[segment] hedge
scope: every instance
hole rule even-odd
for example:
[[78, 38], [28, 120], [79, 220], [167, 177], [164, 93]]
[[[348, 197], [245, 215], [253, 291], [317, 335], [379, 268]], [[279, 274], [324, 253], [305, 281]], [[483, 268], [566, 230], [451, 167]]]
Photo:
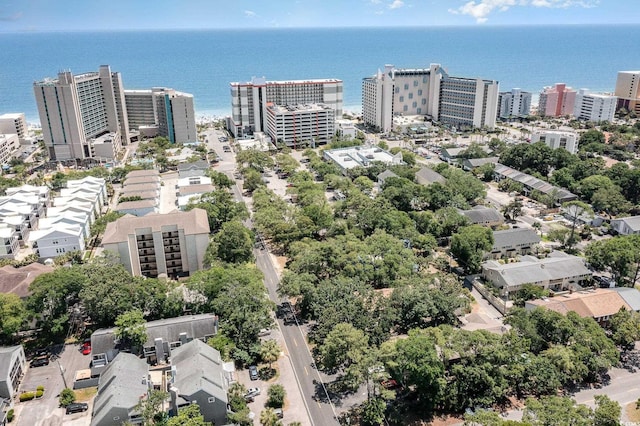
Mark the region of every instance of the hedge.
[[28, 401], [33, 399], [36, 397], [36, 393], [32, 392], [24, 392], [26, 393], [22, 393], [19, 397], [20, 402]]
[[38, 386], [37, 386], [36, 390], [39, 391], [45, 392], [43, 391], [45, 390], [44, 386], [40, 385]]

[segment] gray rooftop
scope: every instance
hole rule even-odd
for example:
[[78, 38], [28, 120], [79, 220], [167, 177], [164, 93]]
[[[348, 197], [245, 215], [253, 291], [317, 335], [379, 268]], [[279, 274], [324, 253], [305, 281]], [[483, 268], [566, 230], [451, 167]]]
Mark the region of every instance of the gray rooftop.
[[381, 182], [388, 178], [393, 177], [398, 177], [398, 175], [393, 172], [392, 171], [387, 169], [387, 170], [384, 171], [377, 176], [377, 181], [380, 182]]
[[176, 374], [174, 380], [174, 384], [179, 390], [181, 395], [192, 395], [201, 390], [212, 396], [215, 396], [218, 400], [227, 401], [227, 390], [225, 374], [223, 367], [223, 362], [218, 351], [207, 344], [199, 340], [194, 340], [177, 348], [172, 351], [171, 360], [172, 367], [175, 367]]
[[461, 211], [461, 213], [469, 219], [473, 223], [477, 224], [499, 222], [503, 222], [504, 218], [502, 214], [496, 209], [490, 208], [483, 206], [476, 206], [470, 210]]
[[634, 288], [622, 287], [615, 287], [610, 289], [616, 291], [617, 291], [627, 304], [636, 312], [640, 312], [640, 291]]
[[119, 353], [115, 358], [104, 370], [100, 376], [97, 394], [95, 398], [92, 419], [92, 424], [104, 424], [109, 421], [104, 417], [114, 415], [110, 413], [113, 408], [122, 408], [132, 413], [134, 408], [138, 403], [141, 397], [149, 392], [148, 383], [148, 366], [145, 360], [128, 353]]
[[620, 221], [626, 223], [627, 226], [634, 232], [640, 231], [640, 215], [638, 216], [633, 216], [615, 219], [615, 221]]
[[415, 178], [417, 182], [422, 185], [429, 185], [435, 183], [442, 183], [446, 182], [446, 178], [441, 175], [432, 169], [427, 167], [423, 167], [416, 173]]
[[526, 228], [515, 228], [493, 232], [494, 240], [493, 250], [500, 249], [504, 247], [531, 244], [531, 245], [539, 243], [541, 240], [536, 231]]
[[210, 167], [207, 161], [203, 160], [197, 160], [199, 161], [182, 163], [178, 164], [177, 168], [180, 173], [180, 171], [193, 170], [206, 170]]
[[[198, 339], [214, 335], [216, 334], [217, 320], [216, 316], [212, 314], [198, 314], [147, 322], [146, 324], [148, 340], [146, 346], [152, 346], [156, 338], [161, 338], [166, 342], [176, 342], [180, 340], [180, 333], [186, 333], [188, 339]], [[101, 329], [94, 332], [91, 337], [92, 347], [92, 353], [97, 354], [106, 353], [116, 348], [114, 341], [114, 334], [115, 328]]]
[[570, 201], [578, 198], [576, 195], [565, 189], [553, 185], [540, 179], [524, 173], [512, 168], [496, 162], [495, 170], [494, 172], [499, 175], [509, 178], [524, 185], [528, 188], [537, 190], [548, 195], [555, 193], [559, 201], [563, 202], [566, 201]]
[[578, 257], [559, 252], [553, 252], [550, 257], [539, 259], [533, 256], [523, 256], [520, 262], [504, 264], [494, 261], [488, 261], [483, 264], [483, 269], [487, 269], [494, 270], [500, 273], [500, 277], [508, 287], [513, 287], [528, 283], [533, 283], [545, 281], [561, 280], [567, 278], [586, 275], [592, 275], [592, 272], [586, 267], [583, 259]]
[[499, 157], [487, 157], [483, 158], [463, 159], [463, 166], [467, 167], [468, 168], [475, 168], [481, 166], [485, 164], [495, 164], [499, 161]]

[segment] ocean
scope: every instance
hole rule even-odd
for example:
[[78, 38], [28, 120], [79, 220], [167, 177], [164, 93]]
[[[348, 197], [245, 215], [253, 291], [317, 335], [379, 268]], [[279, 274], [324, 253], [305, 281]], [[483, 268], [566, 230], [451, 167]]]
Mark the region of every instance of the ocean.
[[476, 77], [499, 80], [502, 92], [516, 87], [537, 93], [545, 86], [563, 82], [574, 88], [588, 88], [597, 92], [613, 92], [618, 71], [640, 69], [640, 25], [617, 25], [613, 26], [449, 27], [224, 30], [39, 33], [0, 33], [0, 113], [24, 112], [29, 122], [39, 122], [31, 83], [49, 77], [56, 77], [59, 71], [69, 69], [76, 74], [97, 70], [100, 65], [109, 64], [112, 70], [121, 72], [125, 89], [141, 89], [163, 86], [194, 94], [197, 116], [224, 116], [230, 113], [229, 82], [248, 81], [254, 76], [265, 77], [269, 80], [336, 78], [344, 80], [344, 110], [358, 112], [361, 108], [361, 80], [389, 63], [401, 68], [422, 68], [438, 62], [453, 76]]

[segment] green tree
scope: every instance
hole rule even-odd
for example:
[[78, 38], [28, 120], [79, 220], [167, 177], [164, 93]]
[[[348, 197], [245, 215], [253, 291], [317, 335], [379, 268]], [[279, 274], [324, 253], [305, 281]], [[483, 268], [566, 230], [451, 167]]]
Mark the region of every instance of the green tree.
[[260, 424], [263, 426], [281, 426], [282, 424], [278, 418], [273, 408], [266, 408], [261, 412], [260, 417]]
[[594, 426], [617, 426], [620, 424], [621, 408], [618, 402], [612, 400], [606, 395], [596, 395], [595, 397], [596, 407], [594, 411]]
[[259, 172], [253, 169], [247, 169], [244, 173], [244, 181], [243, 188], [250, 193], [254, 192], [256, 190], [261, 187], [265, 186], [263, 179]]
[[607, 327], [611, 335], [613, 342], [617, 345], [624, 348], [633, 348], [635, 342], [640, 340], [640, 313], [623, 309], [611, 316], [610, 320]]
[[239, 167], [242, 168], [246, 167], [252, 169], [257, 172], [261, 173], [267, 168], [272, 168], [274, 165], [274, 160], [266, 153], [255, 149], [241, 150], [236, 156], [236, 161]]
[[234, 184], [234, 180], [232, 179], [224, 173], [217, 171], [218, 170], [209, 169], [206, 173], [208, 177], [210, 177], [215, 188], [219, 190], [231, 188]]
[[368, 426], [378, 426], [382, 424], [384, 420], [384, 415], [386, 408], [386, 403], [383, 398], [379, 397], [373, 397], [375, 398], [370, 398], [364, 401], [361, 408], [362, 424]]
[[566, 214], [571, 222], [571, 230], [567, 244], [570, 249], [575, 243], [575, 230], [578, 220], [582, 217], [588, 217], [593, 215], [593, 212], [588, 204], [580, 201], [571, 201], [563, 204], [563, 208]]
[[[253, 239], [251, 231], [244, 226], [239, 220], [233, 220], [228, 222], [223, 223], [221, 229], [212, 239], [210, 254], [216, 258], [228, 263], [237, 263], [250, 262], [253, 258]], [[205, 263], [210, 264], [214, 263], [212, 259], [208, 259]]]
[[0, 293], [0, 339], [5, 341], [9, 340], [11, 335], [20, 330], [27, 317], [27, 311], [21, 299], [16, 294], [10, 293]]
[[222, 224], [235, 219], [243, 220], [249, 217], [248, 212], [244, 203], [237, 202], [229, 192], [225, 190], [216, 190], [202, 195], [197, 202], [189, 202], [186, 207], [187, 211], [197, 208], [205, 210], [209, 221], [210, 232], [214, 233], [220, 229]]
[[360, 362], [369, 349], [367, 336], [360, 330], [347, 323], [339, 323], [329, 333], [322, 344], [318, 349], [319, 361], [323, 368], [330, 371], [342, 370], [348, 368], [351, 364]]
[[130, 347], [141, 348], [146, 343], [147, 339], [146, 321], [144, 320], [143, 313], [137, 309], [120, 314], [115, 321], [116, 329], [114, 335]]
[[561, 425], [590, 426], [594, 425], [593, 413], [591, 409], [584, 405], [576, 405], [572, 399], [566, 397], [552, 396], [546, 396], [539, 400], [532, 398], [526, 399], [526, 407], [523, 414], [523, 421], [542, 426]]
[[140, 413], [143, 419], [143, 425], [146, 426], [161, 425], [165, 424], [167, 417], [166, 413], [163, 410], [163, 405], [170, 395], [166, 392], [154, 389], [147, 393], [147, 397], [140, 399], [138, 403], [135, 407], [136, 412]]
[[520, 307], [524, 307], [526, 301], [537, 299], [548, 296], [550, 291], [534, 284], [528, 283], [521, 286], [520, 290], [516, 293], [514, 300], [515, 305]]
[[276, 340], [270, 339], [263, 342], [260, 346], [260, 356], [263, 361], [269, 363], [269, 368], [272, 369], [272, 363], [278, 360], [281, 352], [281, 349], [278, 344]]
[[629, 235], [627, 236], [618, 236], [608, 239], [595, 241], [588, 245], [585, 251], [586, 258], [593, 267], [598, 270], [610, 270], [614, 278], [619, 285], [624, 285], [625, 281], [630, 277], [632, 284], [637, 278], [640, 261], [640, 253], [637, 248], [640, 243], [640, 236], [636, 235]]
[[458, 233], [452, 236], [451, 247], [451, 253], [455, 256], [458, 261], [464, 265], [466, 271], [470, 273], [476, 273], [480, 268], [480, 264], [482, 260], [483, 253], [491, 250], [493, 243], [493, 233], [489, 228], [478, 225], [472, 225], [460, 229]]
[[266, 402], [267, 407], [276, 408], [283, 408], [286, 396], [286, 392], [284, 388], [281, 384], [274, 384], [269, 387], [267, 393], [268, 397], [267, 404]]
[[65, 407], [72, 403], [76, 402], [76, 395], [74, 391], [72, 389], [68, 388], [64, 388], [60, 393], [59, 398], [59, 404], [61, 407]]
[[168, 419], [167, 426], [214, 426], [211, 422], [204, 421], [204, 416], [200, 412], [199, 404], [193, 403], [181, 408], [180, 408], [177, 415]]

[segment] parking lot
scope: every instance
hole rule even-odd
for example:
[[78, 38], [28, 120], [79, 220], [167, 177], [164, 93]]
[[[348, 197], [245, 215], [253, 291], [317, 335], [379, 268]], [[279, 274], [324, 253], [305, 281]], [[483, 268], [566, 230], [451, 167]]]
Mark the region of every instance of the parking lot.
[[64, 409], [58, 406], [58, 394], [66, 387], [72, 387], [76, 370], [89, 368], [90, 360], [90, 355], [82, 355], [79, 344], [64, 346], [60, 345], [51, 349], [51, 355], [49, 365], [28, 368], [20, 386], [20, 392], [35, 391], [38, 386], [44, 386], [45, 390], [44, 395], [40, 398], [25, 402], [16, 402], [14, 409], [18, 426], [36, 426], [45, 425], [49, 426], [62, 425], [89, 425], [91, 418], [91, 403], [88, 411], [81, 413], [66, 415]]

